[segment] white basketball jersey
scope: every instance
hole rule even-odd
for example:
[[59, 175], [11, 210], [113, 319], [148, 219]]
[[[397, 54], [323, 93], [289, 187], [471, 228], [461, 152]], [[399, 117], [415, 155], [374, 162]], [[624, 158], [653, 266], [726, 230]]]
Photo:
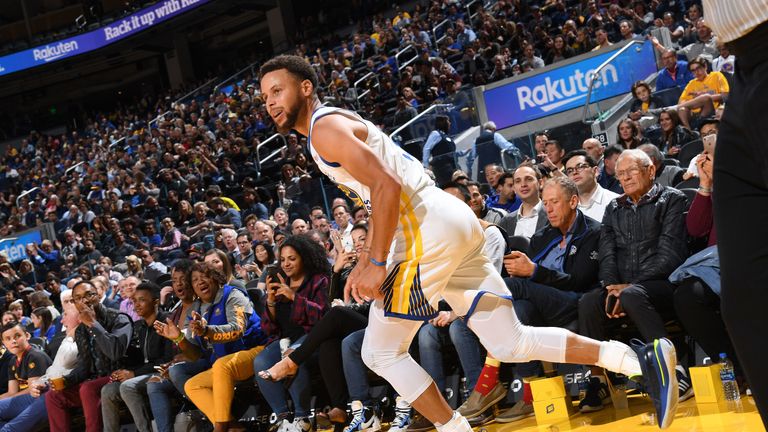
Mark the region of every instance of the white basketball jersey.
[[[342, 115], [361, 122], [366, 125], [368, 133], [365, 142], [378, 158], [399, 177], [402, 184], [402, 193], [410, 198], [427, 187], [434, 186], [434, 182], [425, 172], [421, 163], [393, 142], [388, 136], [372, 123], [364, 119], [354, 112], [332, 107], [321, 107], [314, 112], [311, 119], [308, 141], [310, 152], [320, 170], [339, 186], [338, 187], [358, 206], [364, 206], [372, 215], [370, 189], [358, 181], [338, 162], [326, 160], [319, 155], [311, 144], [312, 127], [317, 120], [323, 116], [333, 114]], [[336, 145], [345, 146], [344, 142]]]

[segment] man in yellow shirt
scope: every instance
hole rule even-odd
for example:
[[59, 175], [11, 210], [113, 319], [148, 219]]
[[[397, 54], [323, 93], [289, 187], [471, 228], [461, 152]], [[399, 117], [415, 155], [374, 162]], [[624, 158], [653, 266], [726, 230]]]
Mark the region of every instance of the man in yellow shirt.
[[654, 111], [676, 109], [679, 115], [681, 124], [690, 129], [690, 123], [691, 113], [698, 113], [701, 118], [713, 115], [720, 103], [724, 102], [729, 92], [729, 85], [724, 75], [719, 72], [707, 73], [708, 63], [703, 57], [698, 57], [690, 62], [688, 66], [694, 77], [686, 86], [680, 97], [677, 105], [656, 110], [649, 110], [653, 114], [658, 114]]

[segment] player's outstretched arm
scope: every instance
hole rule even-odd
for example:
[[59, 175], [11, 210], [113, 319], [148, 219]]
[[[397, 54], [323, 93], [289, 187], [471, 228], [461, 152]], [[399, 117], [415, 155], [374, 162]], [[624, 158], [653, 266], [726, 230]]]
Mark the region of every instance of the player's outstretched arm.
[[364, 142], [367, 135], [367, 127], [362, 123], [340, 115], [328, 115], [317, 120], [312, 130], [312, 144], [317, 152], [326, 160], [338, 163], [348, 171], [358, 181], [369, 188], [371, 193], [371, 207], [376, 215], [372, 218], [373, 232], [369, 251], [364, 251], [348, 280], [353, 297], [360, 302], [364, 297], [373, 298], [380, 297], [379, 288], [386, 275], [385, 267], [375, 263], [385, 263], [398, 221], [401, 186], [400, 179], [370, 149]]

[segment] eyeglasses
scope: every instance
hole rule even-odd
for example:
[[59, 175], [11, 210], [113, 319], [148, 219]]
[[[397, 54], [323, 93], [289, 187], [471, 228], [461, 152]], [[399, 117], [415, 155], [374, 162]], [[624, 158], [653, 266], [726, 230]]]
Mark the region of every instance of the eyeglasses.
[[614, 176], [618, 179], [635, 176], [635, 175], [639, 174], [642, 170], [638, 167], [634, 167], [627, 170], [621, 171], [616, 171]]
[[584, 171], [586, 169], [590, 168], [590, 165], [586, 163], [582, 163], [570, 168], [566, 168], [565, 173], [565, 174], [569, 176], [578, 172]]
[[702, 67], [698, 65], [694, 65], [689, 68], [689, 69], [691, 72], [695, 72], [700, 69], [702, 69]]
[[95, 292], [92, 291], [84, 293], [82, 296], [73, 296], [72, 299], [73, 303], [78, 303], [83, 301], [84, 300], [89, 300], [96, 296], [98, 294]]

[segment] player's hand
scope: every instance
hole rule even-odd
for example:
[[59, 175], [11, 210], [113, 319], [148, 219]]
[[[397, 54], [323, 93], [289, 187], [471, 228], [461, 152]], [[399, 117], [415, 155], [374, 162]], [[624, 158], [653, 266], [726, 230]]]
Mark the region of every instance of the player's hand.
[[383, 299], [384, 294], [380, 289], [383, 282], [386, 276], [386, 267], [373, 265], [369, 260], [368, 255], [364, 253], [364, 259], [361, 259], [349, 275], [345, 286], [344, 299], [348, 304], [350, 296], [359, 303], [376, 299]]

